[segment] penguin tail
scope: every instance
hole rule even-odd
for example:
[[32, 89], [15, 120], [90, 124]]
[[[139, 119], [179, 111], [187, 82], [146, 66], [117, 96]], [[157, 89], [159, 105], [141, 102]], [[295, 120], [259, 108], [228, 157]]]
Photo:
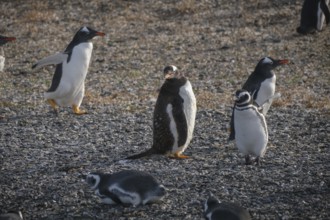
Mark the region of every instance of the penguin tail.
[[156, 152], [155, 148], [151, 148], [141, 153], [134, 155], [130, 156], [124, 159], [137, 159], [147, 156], [149, 156], [153, 154], [157, 154], [157, 150]]

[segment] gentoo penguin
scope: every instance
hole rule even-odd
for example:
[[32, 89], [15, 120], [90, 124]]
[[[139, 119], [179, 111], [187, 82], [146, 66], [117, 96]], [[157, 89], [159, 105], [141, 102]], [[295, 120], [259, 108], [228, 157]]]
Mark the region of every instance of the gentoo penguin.
[[49, 89], [45, 94], [45, 97], [54, 110], [56, 111], [57, 106], [72, 106], [73, 112], [78, 115], [86, 113], [86, 112], [79, 109], [84, 96], [85, 88], [84, 83], [88, 69], [91, 57], [93, 46], [91, 39], [97, 36], [103, 36], [106, 34], [94, 30], [88, 27], [81, 27], [67, 47], [64, 52], [57, 53], [54, 55], [42, 59], [32, 66], [32, 68], [39, 68], [46, 65], [52, 64], [56, 65], [55, 73], [53, 77], [52, 83]]
[[172, 158], [179, 158], [183, 159], [189, 157], [182, 154], [188, 146], [192, 138], [195, 123], [196, 109], [196, 99], [192, 89], [192, 87], [188, 79], [178, 71], [177, 67], [173, 66], [166, 66], [164, 70], [165, 81], [161, 87], [154, 111], [153, 118], [153, 143], [152, 148], [139, 154], [131, 156], [125, 159], [135, 159], [154, 154], [165, 154]]
[[[255, 69], [244, 84], [242, 89], [247, 90], [251, 95], [256, 104], [260, 107], [262, 107], [262, 114], [266, 115], [274, 99], [279, 97], [280, 95], [279, 93], [275, 95], [276, 77], [272, 70], [281, 65], [288, 64], [289, 60], [284, 59], [280, 60], [276, 60], [270, 57], [263, 57], [258, 63]], [[231, 124], [230, 122], [231, 128], [229, 140], [235, 140], [235, 131], [233, 127], [233, 115], [232, 113]]]
[[[241, 89], [236, 92], [236, 98], [234, 110], [234, 120], [235, 138], [237, 147], [245, 156], [245, 160], [247, 165], [256, 162], [259, 166], [260, 162], [260, 158], [265, 154], [268, 141], [268, 133], [266, 121], [264, 115], [259, 111], [258, 106], [253, 103], [253, 99], [248, 91]], [[256, 157], [253, 162], [250, 158], [250, 154]]]
[[159, 184], [153, 176], [144, 172], [133, 170], [126, 170], [111, 174], [96, 173], [98, 172], [88, 174], [86, 181], [88, 184], [102, 200], [103, 203], [110, 204], [130, 204], [134, 206], [140, 205], [144, 205], [148, 203], [152, 203], [157, 201], [161, 199], [166, 193], [165, 187]]
[[212, 195], [205, 201], [204, 206], [204, 213], [205, 219], [210, 220], [251, 220], [251, 217], [249, 212], [245, 209], [237, 204], [233, 203], [222, 202], [222, 203], [216, 198]]
[[329, 0], [305, 0], [301, 11], [301, 16], [300, 25], [297, 29], [297, 33], [303, 34], [314, 33], [315, 31], [316, 30], [321, 31], [323, 27], [323, 25], [325, 20], [328, 25], [330, 21], [330, 14], [328, 4], [329, 6]]
[[3, 50], [2, 46], [8, 42], [16, 40], [16, 38], [14, 37], [7, 37], [0, 35], [0, 48], [1, 46], [0, 51], [0, 71], [3, 71], [5, 63], [5, 61], [4, 50]]
[[4, 214], [0, 214], [0, 220], [23, 220], [23, 217], [21, 212], [20, 211], [18, 212], [9, 212]]

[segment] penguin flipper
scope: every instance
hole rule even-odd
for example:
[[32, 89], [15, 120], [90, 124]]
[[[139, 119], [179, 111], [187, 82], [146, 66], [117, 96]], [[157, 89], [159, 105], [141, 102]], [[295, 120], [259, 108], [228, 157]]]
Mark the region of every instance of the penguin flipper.
[[152, 147], [152, 148], [149, 149], [141, 153], [124, 158], [127, 159], [138, 159], [143, 157], [152, 155], [153, 154], [157, 154], [157, 153], [156, 149]]
[[230, 132], [229, 136], [228, 141], [231, 141], [235, 139], [235, 134], [234, 119], [234, 113], [235, 105], [234, 108], [233, 107], [232, 112], [230, 124]]
[[326, 24], [329, 24], [330, 20], [330, 12], [328, 7], [325, 1], [326, 0], [321, 0], [320, 6], [324, 14], [326, 22]]
[[52, 65], [52, 64], [56, 65], [61, 63], [67, 59], [68, 58], [68, 54], [59, 52], [55, 54], [42, 59], [35, 63], [32, 67], [32, 69], [37, 69], [47, 65]]

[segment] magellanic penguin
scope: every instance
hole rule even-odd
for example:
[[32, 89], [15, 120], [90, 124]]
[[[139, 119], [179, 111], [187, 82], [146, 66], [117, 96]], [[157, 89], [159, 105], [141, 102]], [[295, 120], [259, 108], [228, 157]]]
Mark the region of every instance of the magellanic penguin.
[[0, 71], [3, 71], [4, 70], [5, 62], [5, 58], [4, 51], [2, 47], [2, 46], [8, 42], [16, 40], [16, 38], [14, 37], [7, 37], [0, 35], [0, 48], [1, 46], [0, 51]]
[[105, 174], [96, 172], [88, 174], [86, 181], [89, 185], [101, 199], [103, 203], [110, 204], [120, 204], [137, 206], [138, 205], [144, 205], [150, 203], [156, 202], [162, 199], [162, 197], [166, 195], [166, 190], [164, 186], [159, 184], [154, 177], [147, 173], [139, 171], [133, 170], [126, 170], [111, 174]]
[[[247, 90], [251, 95], [256, 104], [260, 107], [262, 107], [262, 114], [266, 115], [274, 99], [278, 98], [280, 95], [279, 93], [275, 95], [276, 79], [276, 75], [271, 71], [281, 65], [288, 64], [290, 60], [284, 59], [276, 60], [270, 57], [263, 57], [258, 63], [254, 70], [243, 85], [242, 89]], [[230, 133], [229, 140], [235, 140], [235, 131], [233, 125], [233, 120], [234, 115], [232, 115], [230, 126]]]
[[210, 195], [208, 199], [205, 201], [204, 206], [204, 213], [205, 219], [210, 220], [251, 220], [251, 217], [249, 212], [245, 209], [237, 204], [233, 203], [225, 202], [220, 202], [217, 198], [212, 195]]
[[[255, 161], [259, 166], [260, 162], [260, 157], [263, 157], [266, 151], [268, 140], [268, 135], [267, 124], [264, 115], [259, 111], [258, 106], [254, 104], [250, 94], [248, 91], [241, 89], [236, 92], [236, 98], [234, 110], [234, 120], [235, 138], [237, 147], [245, 156], [245, 160], [247, 165], [251, 164]], [[251, 160], [250, 155], [252, 155], [256, 157], [254, 161]]]
[[0, 220], [23, 220], [23, 216], [21, 212], [19, 211], [17, 212], [9, 212], [4, 214], [0, 214]]
[[153, 143], [152, 148], [139, 154], [131, 156], [125, 159], [135, 159], [154, 154], [165, 154], [172, 158], [178, 158], [183, 159], [189, 157], [182, 154], [188, 146], [193, 136], [193, 132], [195, 124], [196, 110], [196, 99], [192, 89], [192, 87], [188, 79], [180, 73], [174, 65], [165, 67], [164, 71], [165, 81], [161, 87], [154, 111], [153, 120]]
[[81, 27], [67, 47], [64, 52], [57, 53], [54, 55], [42, 59], [32, 66], [32, 68], [39, 68], [46, 65], [55, 64], [56, 66], [55, 73], [53, 77], [52, 83], [49, 89], [45, 94], [45, 98], [56, 112], [57, 106], [71, 106], [74, 113], [79, 115], [87, 112], [80, 110], [80, 106], [84, 96], [85, 90], [85, 83], [84, 83], [87, 73], [91, 57], [93, 46], [91, 39], [97, 36], [103, 36], [106, 34], [94, 30], [88, 27]]
[[300, 25], [297, 29], [297, 32], [301, 34], [315, 33], [315, 30], [321, 31], [323, 28], [324, 22], [325, 20], [328, 25], [330, 21], [330, 14], [328, 4], [329, 6], [329, 0], [305, 0], [302, 7], [301, 14]]

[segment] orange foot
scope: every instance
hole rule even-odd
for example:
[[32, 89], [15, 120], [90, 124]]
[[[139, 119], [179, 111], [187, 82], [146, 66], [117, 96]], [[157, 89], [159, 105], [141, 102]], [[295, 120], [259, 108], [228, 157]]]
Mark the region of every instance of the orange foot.
[[169, 156], [170, 158], [175, 159], [187, 159], [190, 157], [188, 156], [180, 154], [182, 153], [177, 152]]
[[78, 106], [74, 105], [72, 106], [73, 112], [77, 115], [82, 115], [88, 113], [86, 111], [80, 110]]
[[47, 101], [51, 106], [54, 110], [56, 114], [57, 112], [57, 105], [54, 99], [47, 99]]

